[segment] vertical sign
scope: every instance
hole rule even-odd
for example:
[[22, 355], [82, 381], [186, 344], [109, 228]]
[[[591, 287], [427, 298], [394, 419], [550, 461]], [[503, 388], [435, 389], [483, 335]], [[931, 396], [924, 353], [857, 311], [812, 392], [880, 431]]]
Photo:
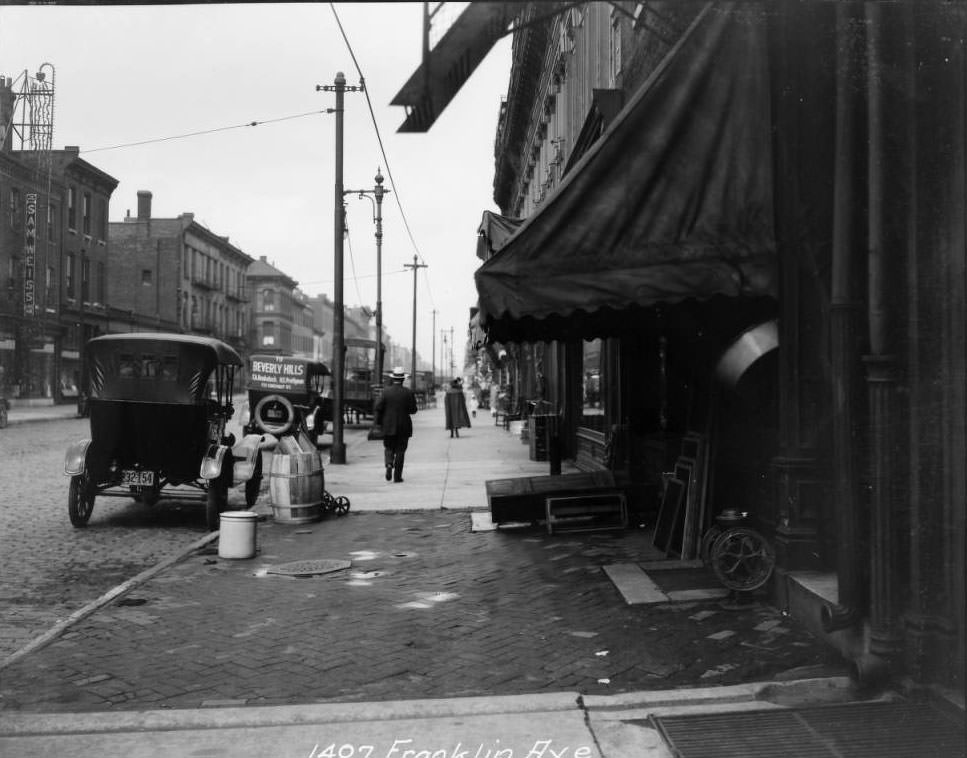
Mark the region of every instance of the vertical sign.
[[26, 196], [25, 213], [26, 211], [25, 236], [24, 272], [24, 315], [29, 317], [34, 315], [35, 305], [35, 259], [37, 194], [29, 192]]

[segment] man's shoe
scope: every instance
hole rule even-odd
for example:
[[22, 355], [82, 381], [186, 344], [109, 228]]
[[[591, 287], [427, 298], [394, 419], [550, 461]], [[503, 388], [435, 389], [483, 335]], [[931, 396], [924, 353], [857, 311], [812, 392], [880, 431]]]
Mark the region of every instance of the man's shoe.
[[392, 467], [390, 466], [386, 466], [385, 473], [385, 477], [386, 481], [390, 481], [392, 477]]
[[403, 481], [402, 477], [396, 477], [393, 479], [394, 483], [402, 483]]

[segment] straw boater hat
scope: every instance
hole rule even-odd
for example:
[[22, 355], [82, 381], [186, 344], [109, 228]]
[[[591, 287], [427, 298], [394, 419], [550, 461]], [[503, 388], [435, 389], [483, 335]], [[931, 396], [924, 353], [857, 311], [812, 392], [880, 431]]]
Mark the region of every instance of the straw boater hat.
[[393, 369], [390, 375], [390, 378], [397, 381], [401, 381], [405, 379], [405, 373], [403, 368], [398, 366]]

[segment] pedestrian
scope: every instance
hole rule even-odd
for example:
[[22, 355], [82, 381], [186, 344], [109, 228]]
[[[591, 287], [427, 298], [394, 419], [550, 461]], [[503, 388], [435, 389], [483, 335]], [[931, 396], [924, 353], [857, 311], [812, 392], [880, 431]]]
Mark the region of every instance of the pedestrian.
[[402, 473], [406, 449], [413, 430], [411, 416], [418, 411], [414, 392], [402, 386], [405, 376], [403, 367], [395, 367], [390, 375], [390, 384], [384, 388], [374, 407], [374, 427], [379, 428], [383, 436], [385, 471], [385, 481], [403, 482]]
[[452, 381], [445, 395], [445, 428], [449, 430], [451, 438], [459, 437], [459, 428], [471, 426], [461, 379], [457, 378]]
[[477, 410], [479, 406], [479, 402], [478, 395], [479, 390], [475, 389], [471, 392], [469, 405], [470, 409], [472, 418], [476, 418]]

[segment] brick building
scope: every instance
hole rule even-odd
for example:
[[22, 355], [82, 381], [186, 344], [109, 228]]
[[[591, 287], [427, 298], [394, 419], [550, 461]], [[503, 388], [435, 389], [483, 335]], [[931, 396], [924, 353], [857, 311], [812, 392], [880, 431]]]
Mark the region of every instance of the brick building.
[[211, 336], [223, 340], [244, 354], [247, 350], [248, 302], [245, 281], [246, 272], [253, 259], [230, 242], [228, 236], [219, 236], [196, 221], [193, 213], [183, 213], [174, 218], [153, 218], [151, 212], [152, 192], [138, 191], [137, 216], [131, 216], [129, 211], [123, 221], [109, 223], [113, 249], [111, 259], [112, 268], [107, 294], [113, 320], [125, 323], [124, 331], [167, 331]]
[[285, 353], [290, 354], [295, 352], [294, 334], [297, 330], [296, 323], [304, 308], [296, 296], [298, 282], [268, 262], [267, 256], [262, 255], [249, 266], [246, 279], [252, 305], [252, 317], [249, 326], [250, 341], [254, 350]]
[[15, 404], [45, 404], [76, 398], [80, 379], [80, 352], [84, 341], [110, 329], [105, 289], [109, 269], [108, 206], [118, 180], [79, 157], [78, 146], [46, 152], [12, 150], [9, 139], [0, 151], [0, 200], [4, 216], [0, 229], [0, 268], [4, 275], [7, 295], [0, 306], [0, 391]]

